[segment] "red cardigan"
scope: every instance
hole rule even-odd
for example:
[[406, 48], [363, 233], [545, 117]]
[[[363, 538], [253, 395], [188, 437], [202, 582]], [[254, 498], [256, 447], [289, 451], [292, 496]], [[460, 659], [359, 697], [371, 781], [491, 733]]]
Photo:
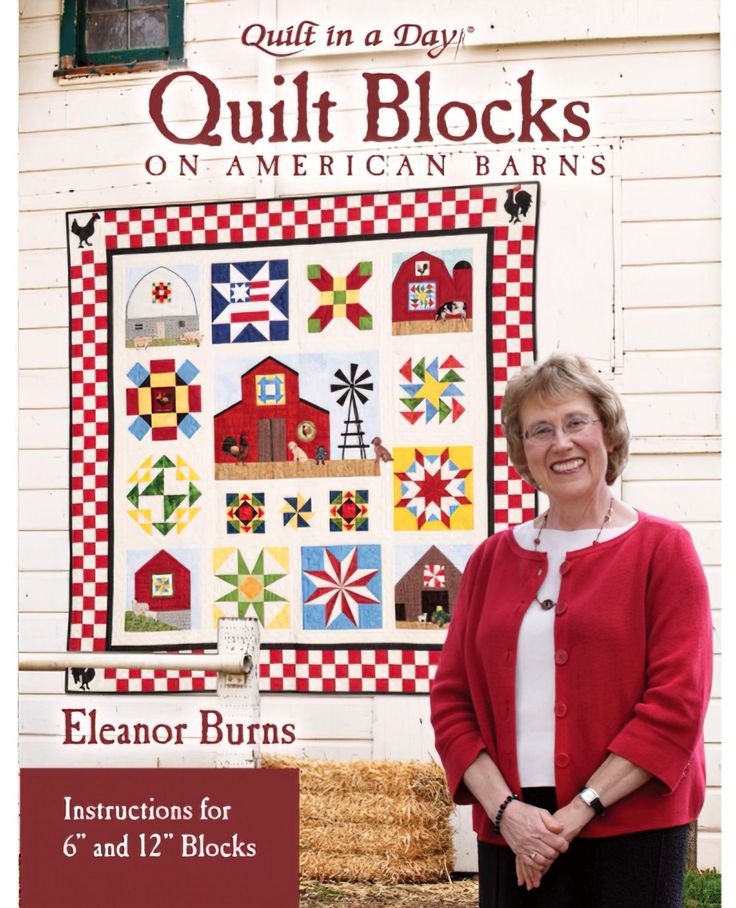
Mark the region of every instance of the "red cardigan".
[[[685, 824], [697, 818], [704, 801], [705, 781], [702, 727], [711, 689], [712, 629], [706, 582], [689, 534], [677, 524], [641, 513], [635, 527], [610, 541], [568, 553], [564, 562], [554, 625], [556, 676], [555, 770], [558, 804], [567, 804], [612, 751], [651, 772], [655, 778], [593, 819], [583, 830], [583, 837], [602, 837]], [[522, 549], [508, 529], [482, 542], [468, 562], [431, 692], [431, 711], [437, 746], [455, 802], [473, 804], [473, 827], [483, 841], [502, 844], [485, 812], [464, 784], [464, 772], [484, 749], [496, 763], [512, 791], [520, 793], [515, 744], [515, 681], [517, 641], [521, 621], [547, 570], [546, 554]]]

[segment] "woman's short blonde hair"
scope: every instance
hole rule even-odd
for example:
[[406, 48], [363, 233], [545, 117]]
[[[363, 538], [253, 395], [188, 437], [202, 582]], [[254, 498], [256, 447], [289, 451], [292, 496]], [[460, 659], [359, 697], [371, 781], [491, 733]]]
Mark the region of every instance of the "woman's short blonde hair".
[[630, 435], [621, 400], [609, 385], [579, 355], [553, 354], [543, 362], [522, 370], [508, 382], [502, 403], [501, 420], [511, 462], [523, 478], [536, 487], [536, 483], [530, 473], [526, 459], [520, 415], [522, 404], [528, 400], [553, 400], [584, 392], [593, 403], [600, 421], [606, 443], [610, 448], [605, 482], [610, 486], [622, 472], [627, 461]]

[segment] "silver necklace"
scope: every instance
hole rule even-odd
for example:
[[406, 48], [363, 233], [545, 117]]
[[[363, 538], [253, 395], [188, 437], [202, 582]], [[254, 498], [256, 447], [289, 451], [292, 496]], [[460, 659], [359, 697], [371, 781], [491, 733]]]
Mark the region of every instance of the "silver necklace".
[[[611, 520], [613, 505], [613, 497], [611, 496], [609, 500], [609, 505], [600, 527], [592, 543], [593, 546], [598, 543], [604, 528]], [[535, 548], [536, 552], [540, 544], [542, 532], [547, 526], [549, 511], [544, 514], [536, 536], [533, 541]], [[545, 612], [555, 607], [557, 603], [550, 599], [540, 600], [535, 593], [535, 600]]]

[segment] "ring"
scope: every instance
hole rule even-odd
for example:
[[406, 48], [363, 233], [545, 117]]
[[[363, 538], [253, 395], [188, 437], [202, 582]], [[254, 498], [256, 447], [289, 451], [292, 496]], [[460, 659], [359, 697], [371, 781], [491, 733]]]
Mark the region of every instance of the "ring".
[[536, 858], [537, 854], [537, 852], [534, 852], [530, 854], [530, 858], [533, 860]]

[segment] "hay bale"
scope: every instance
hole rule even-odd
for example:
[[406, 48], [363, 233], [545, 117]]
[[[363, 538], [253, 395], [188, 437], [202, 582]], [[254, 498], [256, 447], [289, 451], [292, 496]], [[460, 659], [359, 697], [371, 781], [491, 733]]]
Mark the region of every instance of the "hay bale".
[[308, 879], [366, 882], [409, 883], [431, 882], [446, 879], [454, 861], [450, 816], [452, 804], [442, 770], [432, 763], [359, 761], [343, 762], [302, 760], [268, 757], [263, 760], [262, 766], [297, 768], [300, 773], [300, 833], [301, 875]]

